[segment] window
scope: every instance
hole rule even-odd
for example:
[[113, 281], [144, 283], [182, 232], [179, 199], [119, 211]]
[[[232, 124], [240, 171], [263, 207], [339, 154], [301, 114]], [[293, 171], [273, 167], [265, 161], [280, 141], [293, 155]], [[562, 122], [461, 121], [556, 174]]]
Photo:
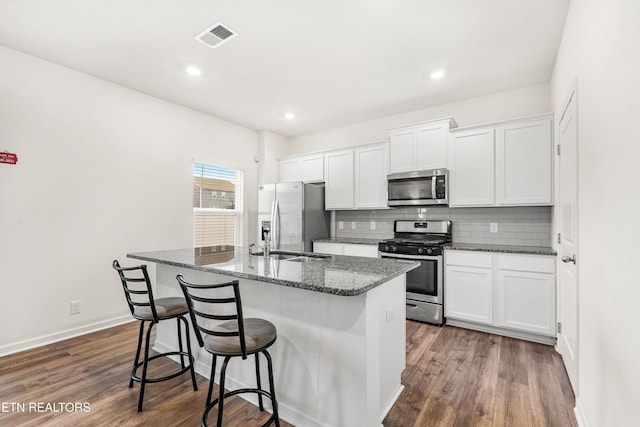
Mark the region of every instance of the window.
[[243, 185], [244, 175], [243, 171], [199, 163], [194, 163], [193, 176], [193, 216], [194, 232], [193, 236], [194, 248], [212, 247], [222, 251], [232, 249], [236, 246], [242, 246], [243, 236]]

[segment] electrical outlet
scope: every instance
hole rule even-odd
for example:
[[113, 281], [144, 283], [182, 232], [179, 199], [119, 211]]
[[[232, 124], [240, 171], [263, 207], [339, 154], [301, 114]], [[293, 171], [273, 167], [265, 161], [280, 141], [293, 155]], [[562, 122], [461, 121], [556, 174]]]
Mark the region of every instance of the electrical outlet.
[[357, 222], [353, 221], [351, 223], [351, 229], [354, 229], [355, 231], [356, 227], [356, 223]]
[[80, 312], [80, 301], [71, 301], [70, 304], [70, 314], [72, 315], [79, 314]]
[[374, 230], [376, 229], [376, 225], [375, 221], [370, 221], [370, 230]]
[[339, 221], [338, 226], [340, 230], [344, 229], [344, 223], [343, 221]]
[[498, 223], [490, 223], [490, 233], [498, 233]]

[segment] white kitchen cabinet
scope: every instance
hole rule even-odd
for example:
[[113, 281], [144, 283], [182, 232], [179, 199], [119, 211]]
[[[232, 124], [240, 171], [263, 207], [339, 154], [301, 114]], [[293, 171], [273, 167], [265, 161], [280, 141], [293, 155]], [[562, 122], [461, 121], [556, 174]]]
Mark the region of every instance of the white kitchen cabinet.
[[450, 185], [449, 198], [451, 207], [462, 206], [493, 206], [495, 201], [494, 192], [494, 128], [482, 128], [454, 133], [449, 153]]
[[482, 324], [493, 324], [493, 279], [492, 256], [488, 254], [446, 251], [446, 257], [444, 298], [445, 318], [459, 319]]
[[389, 143], [382, 143], [380, 144], [370, 145], [354, 148], [355, 174], [355, 194], [354, 207], [357, 209], [387, 209], [387, 179], [389, 160]]
[[551, 257], [533, 257], [518, 255], [499, 255], [497, 259], [498, 267], [497, 288], [498, 308], [497, 326], [527, 331], [544, 335], [554, 336], [556, 324], [555, 308], [555, 260]]
[[319, 253], [335, 255], [340, 255], [355, 256], [377, 258], [378, 256], [378, 248], [376, 245], [360, 244], [337, 243], [325, 242], [314, 242], [313, 249], [314, 253]]
[[325, 153], [325, 209], [387, 209], [387, 184], [389, 143], [385, 142], [360, 146], [351, 149], [334, 151]]
[[553, 175], [553, 153], [551, 119], [529, 121], [501, 126], [495, 128], [496, 144], [496, 205], [549, 205], [553, 203], [552, 197]]
[[283, 158], [279, 160], [279, 182], [294, 182], [298, 181], [309, 182], [324, 182], [324, 153], [317, 154], [294, 156]]
[[527, 338], [534, 336], [556, 337], [556, 317], [555, 258], [551, 256], [515, 254], [481, 253], [470, 251], [447, 250], [445, 254], [445, 315], [451, 324], [459, 326], [489, 326], [491, 332], [510, 332], [532, 334], [519, 337]]
[[405, 172], [423, 170], [447, 168], [447, 143], [449, 136], [449, 130], [457, 126], [454, 118], [450, 117], [433, 121], [418, 123], [389, 130], [390, 142], [390, 158], [389, 173]]
[[484, 125], [456, 129], [452, 131], [452, 140], [447, 154], [450, 173], [450, 206], [455, 207], [482, 206], [508, 206], [553, 205], [553, 163], [552, 114], [541, 115]]
[[325, 153], [325, 209], [354, 209], [354, 149], [349, 149]]

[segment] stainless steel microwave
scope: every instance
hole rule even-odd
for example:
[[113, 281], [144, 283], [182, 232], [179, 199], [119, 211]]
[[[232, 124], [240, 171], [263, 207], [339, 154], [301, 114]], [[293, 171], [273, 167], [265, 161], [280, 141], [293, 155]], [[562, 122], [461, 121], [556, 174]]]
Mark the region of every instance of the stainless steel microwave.
[[388, 206], [392, 207], [403, 206], [442, 205], [448, 205], [449, 194], [448, 189], [448, 170], [444, 169], [439, 169], [435, 170], [427, 170], [411, 172], [407, 172], [391, 174], [387, 176], [388, 190]]

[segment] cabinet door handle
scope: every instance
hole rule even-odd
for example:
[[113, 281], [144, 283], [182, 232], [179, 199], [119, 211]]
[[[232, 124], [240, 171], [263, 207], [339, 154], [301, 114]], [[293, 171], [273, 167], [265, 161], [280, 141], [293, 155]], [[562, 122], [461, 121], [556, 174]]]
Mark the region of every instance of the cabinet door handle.
[[576, 264], [576, 258], [575, 254], [570, 257], [568, 256], [562, 256], [561, 260], [565, 263], [570, 263]]

